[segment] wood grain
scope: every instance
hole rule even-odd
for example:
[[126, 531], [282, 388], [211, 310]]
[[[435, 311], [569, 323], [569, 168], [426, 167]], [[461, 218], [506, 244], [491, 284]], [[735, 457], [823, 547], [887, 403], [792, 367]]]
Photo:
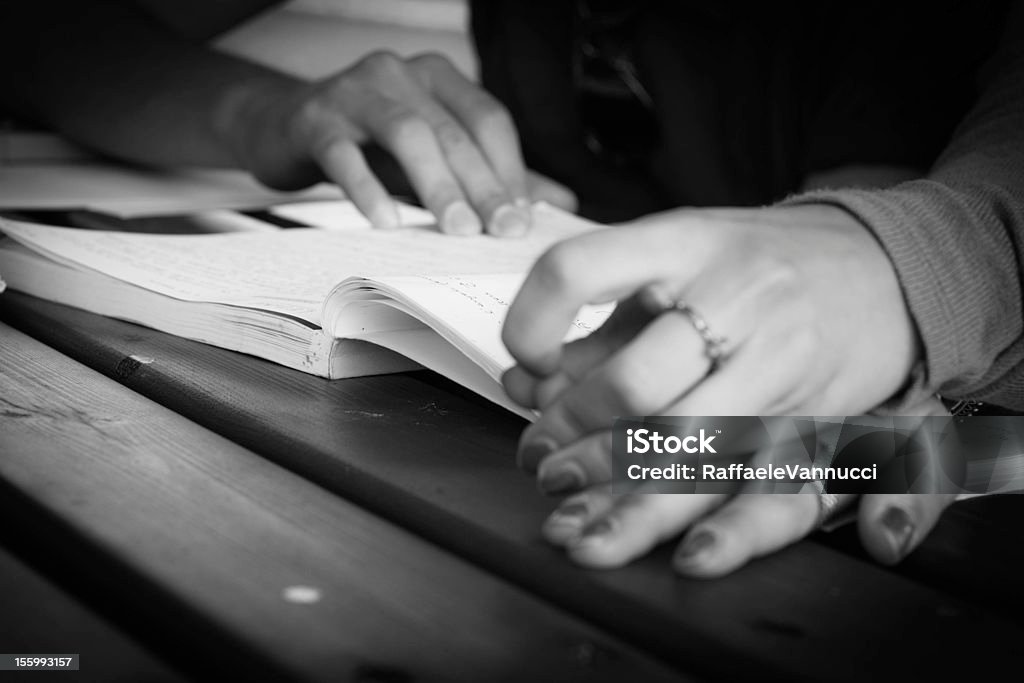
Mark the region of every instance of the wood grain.
[[223, 670], [241, 678], [294, 678], [304, 680], [617, 680], [627, 676], [647, 680], [677, 679], [679, 674], [552, 607], [109, 380], [0, 323], [0, 515], [9, 520], [11, 507], [38, 522], [38, 533], [56, 547], [67, 542], [77, 569], [89, 571], [155, 621], [175, 621], [181, 657], [217, 657]]
[[[514, 466], [513, 451], [522, 422], [429, 373], [328, 382], [248, 357], [15, 294], [3, 300], [0, 315], [104, 373], [282, 465], [570, 609], [669, 660], [711, 676], [816, 680], [825, 671], [836, 680], [859, 680], [871, 675], [969, 674], [976, 660], [919, 655], [983, 648], [987, 657], [1018, 663], [1015, 642], [1024, 632], [995, 606], [954, 595], [815, 542], [803, 542], [718, 581], [679, 580], [669, 572], [667, 548], [619, 571], [599, 572], [578, 570], [539, 538], [539, 523], [552, 506]], [[152, 364], [137, 367], [126, 361], [133, 353], [155, 358]], [[974, 566], [960, 562], [960, 582], [969, 583]]]

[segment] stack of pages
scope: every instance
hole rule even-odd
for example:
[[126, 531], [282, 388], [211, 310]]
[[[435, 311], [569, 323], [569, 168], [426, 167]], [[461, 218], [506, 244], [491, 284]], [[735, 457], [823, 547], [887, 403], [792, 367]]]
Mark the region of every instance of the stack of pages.
[[[534, 260], [554, 243], [598, 227], [541, 203], [534, 208], [534, 228], [525, 239], [444, 236], [432, 224], [387, 231], [370, 229], [363, 220], [341, 229], [296, 229], [204, 235], [161, 235], [54, 227], [1, 219], [0, 271], [13, 290], [256, 356], [329, 379], [403, 371], [419, 363], [530, 419], [533, 414], [511, 403], [500, 388], [500, 375], [512, 362], [499, 337], [507, 308]], [[599, 326], [611, 311], [609, 306], [584, 309], [566, 339], [582, 336]]]

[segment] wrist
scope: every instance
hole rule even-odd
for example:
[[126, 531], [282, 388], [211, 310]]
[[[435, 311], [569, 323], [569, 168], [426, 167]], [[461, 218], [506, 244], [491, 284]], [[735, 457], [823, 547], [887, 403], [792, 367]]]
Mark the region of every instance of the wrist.
[[871, 274], [864, 278], [872, 283], [873, 308], [878, 314], [870, 334], [887, 340], [883, 346], [885, 359], [879, 359], [878, 382], [885, 384], [884, 378], [888, 378], [891, 391], [883, 401], [887, 404], [902, 404], [912, 395], [919, 401], [916, 388], [923, 367], [924, 349], [920, 331], [915, 320], [895, 263], [885, 244], [867, 222], [844, 206], [823, 202], [818, 204], [812, 203], [795, 206], [795, 210], [808, 209], [832, 217], [831, 226], [849, 235], [858, 246], [856, 251], [866, 264], [873, 264], [864, 271]]
[[913, 283], [905, 278], [905, 261], [900, 260], [903, 250], [894, 247], [885, 223], [872, 219], [853, 209], [843, 200], [855, 193], [876, 196], [876, 191], [819, 191], [791, 197], [778, 205], [783, 208], [808, 211], [832, 217], [831, 226], [850, 236], [856, 244], [852, 249], [873, 265], [864, 281], [873, 282], [873, 322], [870, 327], [873, 336], [885, 340], [883, 355], [877, 361], [886, 368], [873, 373], [889, 390], [876, 409], [901, 410], [918, 403], [936, 390], [930, 383], [928, 338], [915, 311]]

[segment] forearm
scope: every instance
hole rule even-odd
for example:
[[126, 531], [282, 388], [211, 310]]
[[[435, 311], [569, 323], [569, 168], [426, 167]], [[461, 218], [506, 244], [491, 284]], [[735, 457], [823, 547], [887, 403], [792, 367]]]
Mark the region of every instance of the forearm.
[[5, 109], [49, 126], [96, 150], [126, 159], [159, 165], [237, 166], [232, 146], [234, 127], [243, 124], [246, 110], [256, 101], [283, 95], [299, 85], [291, 77], [181, 40], [130, 3], [51, 2], [13, 3], [2, 11], [12, 15], [5, 23], [15, 29], [5, 49], [5, 63], [19, 65], [0, 77], [0, 98]]

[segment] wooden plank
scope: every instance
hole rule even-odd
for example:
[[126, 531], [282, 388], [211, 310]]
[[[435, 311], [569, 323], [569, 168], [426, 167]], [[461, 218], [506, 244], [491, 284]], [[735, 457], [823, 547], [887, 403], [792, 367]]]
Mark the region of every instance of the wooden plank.
[[90, 571], [107, 584], [114, 600], [129, 601], [153, 620], [172, 621], [181, 659], [216, 660], [223, 676], [313, 680], [561, 680], [678, 679], [679, 674], [552, 607], [76, 363], [0, 323], [0, 454], [0, 518], [10, 520], [18, 511], [52, 547], [68, 546], [75, 571]]
[[[80, 676], [102, 681], [130, 683], [144, 680], [153, 683], [179, 683], [186, 680], [154, 657], [131, 638], [4, 549], [0, 547], [0, 585], [2, 589], [0, 627], [0, 652], [11, 654], [80, 654]], [[31, 680], [68, 680], [66, 671], [47, 674], [34, 672]]]
[[[921, 660], [917, 652], [961, 651], [966, 647], [982, 647], [996, 659], [1012, 659], [1023, 630], [986, 606], [973, 604], [813, 542], [800, 543], [725, 578], [707, 582], [672, 577], [666, 549], [619, 571], [580, 571], [539, 539], [539, 524], [552, 506], [513, 465], [514, 446], [522, 421], [477, 400], [429, 373], [328, 382], [243, 356], [17, 295], [7, 296], [1, 314], [32, 333], [133, 388], [322, 485], [376, 511], [671, 660], [712, 676], [817, 679], [825, 672], [839, 680], [856, 680], [872, 675], [970, 672], [971, 661]], [[143, 367], [129, 359], [134, 353], [155, 359]]]

